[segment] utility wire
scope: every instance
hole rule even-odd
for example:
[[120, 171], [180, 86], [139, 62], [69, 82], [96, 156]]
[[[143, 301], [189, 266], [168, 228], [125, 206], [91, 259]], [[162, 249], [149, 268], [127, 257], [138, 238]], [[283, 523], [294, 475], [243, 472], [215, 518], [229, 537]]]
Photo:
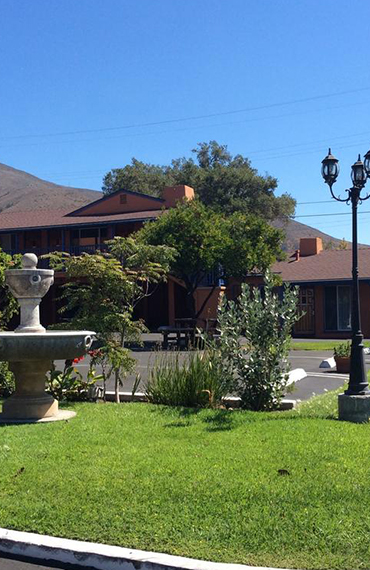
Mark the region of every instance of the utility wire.
[[[339, 213], [324, 213], [305, 215], [301, 215], [295, 216], [291, 219], [301, 218], [316, 217], [325, 217], [332, 216], [330, 217], [337, 216], [347, 216], [353, 214], [350, 212], [341, 212]], [[358, 214], [366, 214], [370, 213], [370, 211], [358, 211]]]
[[[100, 138], [78, 139], [33, 142], [18, 144], [3, 144], [0, 148], [19, 148], [23, 147], [56, 144], [65, 144], [88, 143], [100, 141], [115, 140], [124, 138], [156, 136], [166, 134], [174, 134], [178, 132], [190, 131], [218, 127], [223, 127], [233, 125], [239, 125], [245, 123], [289, 117], [300, 115], [305, 115], [325, 111], [327, 109], [314, 109], [316, 110], [303, 111], [263, 117], [256, 117], [235, 121], [231, 121], [220, 123], [216, 123], [205, 125], [199, 125], [168, 130], [157, 131], [138, 133], [129, 133], [111, 136], [107, 136]], [[330, 110], [345, 108], [353, 106], [368, 104], [368, 102], [361, 102], [344, 105], [331, 106]], [[279, 158], [285, 154], [271, 157], [272, 158]], [[56, 134], [54, 135], [46, 135], [44, 136], [60, 136]], [[34, 135], [25, 135], [25, 137], [31, 137]], [[38, 137], [43, 137], [44, 135], [36, 135]], [[255, 158], [254, 160], [263, 160]]]
[[163, 125], [194, 120], [198, 120], [231, 115], [268, 109], [319, 100], [331, 98], [339, 96], [362, 92], [370, 90], [370, 86], [363, 88], [355, 89], [319, 95], [298, 99], [279, 102], [258, 106], [220, 112], [169, 119], [158, 121], [153, 121], [142, 123], [135, 123], [114, 127], [108, 127], [92, 129], [86, 129], [67, 131], [62, 131], [53, 133], [14, 135], [0, 138], [4, 140], [28, 138], [50, 137], [59, 136], [80, 134], [95, 133], [122, 130], [143, 127]]
[[[333, 141], [345, 138], [346, 139], [358, 136], [370, 135], [370, 131], [364, 131], [364, 132], [338, 136], [325, 139], [313, 140], [303, 143], [296, 143], [292, 145], [288, 145], [281, 147], [275, 147], [264, 149], [246, 151], [245, 154], [249, 157], [251, 154], [264, 153], [278, 150], [294, 148], [301, 146], [313, 145], [326, 142], [330, 143]], [[100, 169], [58, 172], [41, 172], [39, 176], [55, 176], [59, 178], [71, 178], [78, 174], [82, 174], [83, 176], [77, 178], [86, 178], [86, 175], [94, 173], [95, 175], [104, 174], [112, 169], [108, 167]], [[301, 204], [310, 204], [311, 202], [301, 202]], [[92, 178], [94, 176], [88, 176], [88, 178]], [[322, 203], [320, 202], [312, 202], [314, 203]], [[355, 144], [361, 144], [360, 142]]]
[[322, 200], [324, 201], [319, 201], [301, 202], [296, 202], [296, 205], [311, 205], [315, 204], [328, 203], [335, 204], [337, 203], [333, 200]]

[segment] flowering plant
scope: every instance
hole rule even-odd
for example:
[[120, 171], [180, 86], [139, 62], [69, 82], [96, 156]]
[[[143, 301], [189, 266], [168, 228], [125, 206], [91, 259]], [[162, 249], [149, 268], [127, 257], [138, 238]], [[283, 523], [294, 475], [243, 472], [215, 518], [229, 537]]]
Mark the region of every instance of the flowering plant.
[[93, 390], [95, 383], [104, 377], [97, 374], [95, 368], [91, 366], [88, 371], [86, 379], [83, 376], [73, 365], [81, 361], [83, 358], [77, 358], [72, 361], [67, 360], [63, 371], [57, 370], [54, 363], [47, 379], [47, 390], [58, 400], [74, 400], [85, 401], [93, 399]]

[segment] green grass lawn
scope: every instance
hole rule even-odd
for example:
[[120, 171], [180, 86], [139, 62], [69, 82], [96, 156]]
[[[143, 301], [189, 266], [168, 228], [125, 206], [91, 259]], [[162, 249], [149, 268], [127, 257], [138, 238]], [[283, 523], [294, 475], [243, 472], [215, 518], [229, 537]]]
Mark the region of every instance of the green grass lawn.
[[37, 425], [4, 426], [0, 427], [0, 527], [163, 552], [217, 561], [306, 569], [370, 569], [369, 535], [370, 531], [370, 424], [358, 425], [336, 421], [336, 393], [328, 393], [302, 405], [298, 411], [269, 413], [164, 408], [147, 404], [77, 404], [68, 406], [79, 413], [72, 421]]
[[[292, 344], [291, 349], [294, 350], [320, 351], [333, 351], [334, 347], [338, 345], [344, 341], [339, 340], [323, 341], [314, 341], [316, 340], [300, 342], [292, 340]], [[370, 342], [366, 341], [364, 343], [364, 347], [370, 347]]]

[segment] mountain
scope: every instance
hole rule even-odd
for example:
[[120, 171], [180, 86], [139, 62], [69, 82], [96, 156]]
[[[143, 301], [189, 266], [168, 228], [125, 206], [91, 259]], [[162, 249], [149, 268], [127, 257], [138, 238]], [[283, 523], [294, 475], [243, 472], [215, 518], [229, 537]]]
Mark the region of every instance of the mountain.
[[[284, 241], [283, 248], [284, 251], [294, 251], [299, 248], [299, 242], [300, 238], [311, 237], [319, 237], [322, 239], [324, 248], [336, 249], [342, 240], [320, 231], [312, 227], [293, 220], [284, 221], [282, 220], [275, 220], [272, 225], [277, 228], [281, 229], [285, 232], [286, 238]], [[366, 248], [370, 246], [365, 244], [359, 244], [359, 246]], [[351, 249], [351, 242], [348, 242], [348, 249]]]
[[78, 208], [101, 197], [102, 193], [94, 190], [75, 188], [59, 185], [43, 180], [25, 172], [0, 163], [0, 212], [46, 210], [73, 210]]

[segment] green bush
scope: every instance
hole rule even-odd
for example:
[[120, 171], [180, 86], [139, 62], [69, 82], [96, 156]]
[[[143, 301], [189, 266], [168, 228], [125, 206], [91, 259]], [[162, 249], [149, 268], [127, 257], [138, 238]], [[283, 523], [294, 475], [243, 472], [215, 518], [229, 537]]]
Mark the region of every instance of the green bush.
[[7, 362], [0, 362], [0, 398], [6, 398], [12, 394], [15, 389], [15, 384], [14, 377], [13, 373], [9, 369]]
[[334, 347], [334, 356], [339, 357], [350, 357], [351, 355], [351, 341], [345, 341], [347, 342], [342, 342], [338, 344], [338, 345]]
[[150, 374], [145, 391], [149, 401], [153, 403], [174, 406], [197, 407], [212, 407], [217, 405], [227, 393], [227, 388], [222, 376], [217, 356], [212, 349], [201, 352], [197, 351], [191, 354], [184, 363], [180, 363], [178, 354], [160, 359], [154, 366]]
[[[281, 299], [276, 291], [272, 275], [268, 271], [265, 276], [265, 285], [262, 291], [256, 287], [252, 288], [244, 284], [240, 295], [236, 301], [224, 301], [221, 305], [218, 318], [223, 351], [222, 365], [232, 384], [231, 371], [233, 369], [233, 390], [240, 397], [243, 408], [257, 411], [276, 409], [287, 389], [289, 368], [288, 355], [290, 346], [293, 323], [300, 318], [297, 313], [298, 288], [293, 289], [286, 285]], [[244, 344], [240, 341], [243, 336], [245, 340]]]

